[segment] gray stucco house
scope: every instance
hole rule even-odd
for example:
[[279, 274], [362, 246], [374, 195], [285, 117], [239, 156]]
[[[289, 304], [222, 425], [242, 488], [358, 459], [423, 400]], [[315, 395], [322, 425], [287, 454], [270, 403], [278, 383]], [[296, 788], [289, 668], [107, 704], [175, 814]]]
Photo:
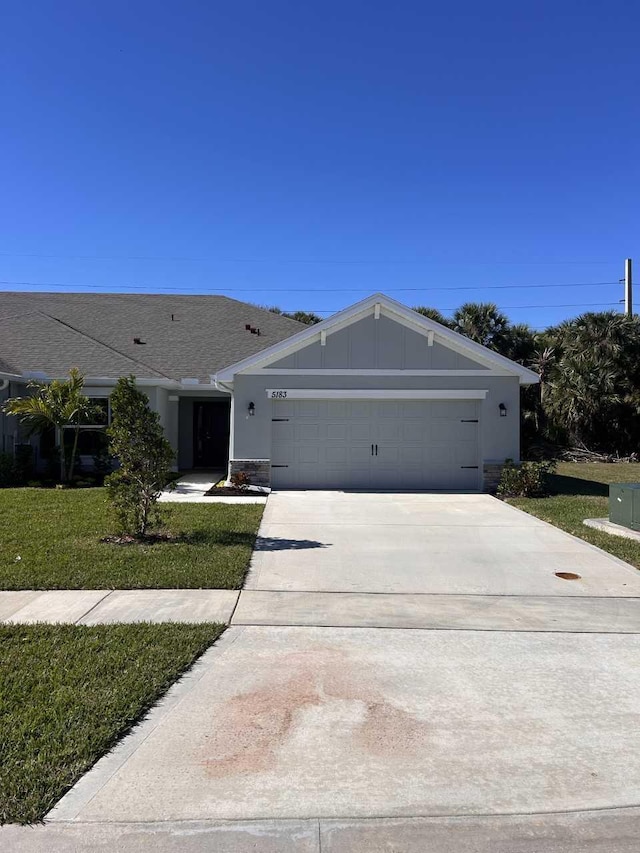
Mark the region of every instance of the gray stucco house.
[[[378, 293], [310, 328], [257, 307], [220, 296], [200, 296], [52, 293], [1, 293], [0, 298], [0, 401], [24, 392], [29, 379], [63, 378], [74, 365], [86, 375], [86, 394], [102, 401], [103, 417], [83, 432], [81, 454], [90, 459], [109, 419], [109, 393], [119, 376], [133, 373], [160, 417], [180, 468], [228, 468], [229, 474], [247, 470], [254, 483], [280, 488], [483, 489], [492, 487], [506, 458], [519, 459], [520, 385], [537, 383], [538, 375]], [[10, 451], [25, 438], [14, 418], [0, 415], [0, 449]]]

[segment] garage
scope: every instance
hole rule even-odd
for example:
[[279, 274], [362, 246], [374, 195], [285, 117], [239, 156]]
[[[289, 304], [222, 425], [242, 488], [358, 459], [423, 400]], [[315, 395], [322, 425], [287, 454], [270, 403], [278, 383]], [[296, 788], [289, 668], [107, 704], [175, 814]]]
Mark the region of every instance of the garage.
[[244, 473], [254, 485], [293, 490], [319, 489], [459, 491], [496, 490], [506, 460], [518, 461], [520, 452], [520, 387], [537, 383], [539, 377], [532, 371], [381, 294], [374, 294], [339, 313], [220, 371], [214, 379], [219, 390], [232, 395], [228, 477]]
[[272, 425], [271, 482], [274, 489], [301, 489], [477, 490], [480, 486], [479, 421], [480, 400], [475, 399], [272, 399]]

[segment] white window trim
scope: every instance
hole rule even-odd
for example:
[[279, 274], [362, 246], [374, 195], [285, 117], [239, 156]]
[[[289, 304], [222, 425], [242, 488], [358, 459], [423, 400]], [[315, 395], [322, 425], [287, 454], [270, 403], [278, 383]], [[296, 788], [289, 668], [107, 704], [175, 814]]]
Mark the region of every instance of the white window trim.
[[454, 400], [485, 399], [489, 390], [428, 390], [366, 389], [295, 389], [281, 388], [279, 389], [266, 389], [267, 398], [277, 400], [302, 399], [342, 399], [346, 400], [355, 399], [388, 400]]

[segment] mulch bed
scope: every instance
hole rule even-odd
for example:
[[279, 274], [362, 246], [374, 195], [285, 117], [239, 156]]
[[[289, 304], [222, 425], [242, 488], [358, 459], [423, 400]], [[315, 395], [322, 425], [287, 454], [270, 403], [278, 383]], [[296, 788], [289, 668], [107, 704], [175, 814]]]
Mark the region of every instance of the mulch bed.
[[158, 533], [151, 533], [143, 536], [123, 535], [109, 535], [101, 538], [99, 542], [110, 544], [124, 545], [143, 544], [152, 544], [172, 542], [178, 542], [184, 540], [184, 534]]
[[205, 493], [205, 496], [209, 496], [216, 497], [221, 496], [248, 497], [265, 495], [268, 493], [247, 489], [241, 489], [233, 487], [217, 487], [215, 486]]

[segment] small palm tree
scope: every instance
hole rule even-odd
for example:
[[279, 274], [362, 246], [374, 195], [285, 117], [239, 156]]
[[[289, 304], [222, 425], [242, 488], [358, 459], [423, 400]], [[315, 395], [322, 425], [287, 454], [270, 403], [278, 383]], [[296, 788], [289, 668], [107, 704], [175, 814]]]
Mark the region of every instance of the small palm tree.
[[[50, 383], [31, 382], [28, 387], [33, 391], [30, 395], [12, 398], [6, 401], [3, 410], [6, 414], [15, 416], [29, 428], [29, 434], [39, 433], [53, 426], [60, 432], [60, 481], [64, 482], [72, 477], [76, 458], [79, 433], [82, 425], [88, 423], [94, 414], [94, 408], [89, 399], [83, 394], [84, 378], [77, 368], [71, 368], [68, 381], [55, 380]], [[74, 428], [74, 437], [69, 464], [67, 469], [64, 430], [70, 427]]]

